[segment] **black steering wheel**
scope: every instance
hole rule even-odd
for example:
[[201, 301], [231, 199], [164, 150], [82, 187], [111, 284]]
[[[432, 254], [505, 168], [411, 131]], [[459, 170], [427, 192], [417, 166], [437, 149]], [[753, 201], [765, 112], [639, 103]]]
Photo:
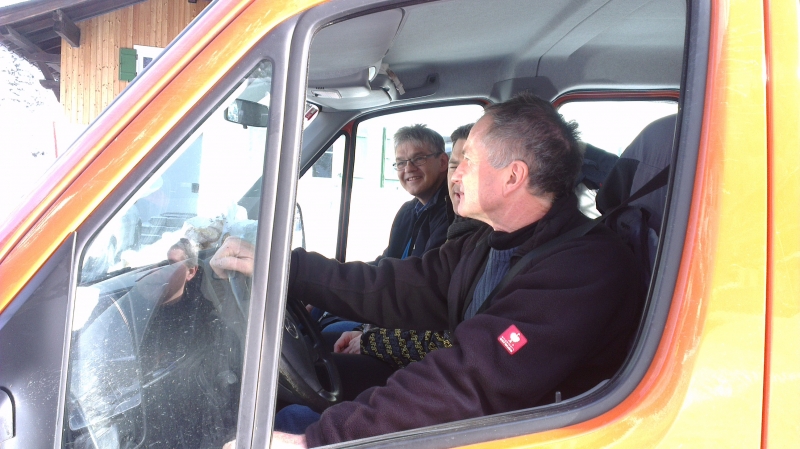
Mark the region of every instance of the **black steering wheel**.
[[[322, 336], [318, 323], [313, 320], [303, 305], [298, 301], [290, 298], [287, 302], [287, 306], [283, 326], [283, 336], [279, 372], [278, 398], [285, 402], [305, 405], [320, 413], [340, 400], [342, 388], [341, 380], [335, 364]], [[245, 312], [249, 303], [249, 288], [243, 275], [237, 274], [230, 277], [232, 291], [236, 301]]]
[[313, 320], [300, 301], [289, 299], [285, 315], [281, 355], [279, 370], [279, 398], [290, 403], [301, 403], [320, 413], [340, 400], [342, 387], [338, 371], [326, 346], [317, 322]]

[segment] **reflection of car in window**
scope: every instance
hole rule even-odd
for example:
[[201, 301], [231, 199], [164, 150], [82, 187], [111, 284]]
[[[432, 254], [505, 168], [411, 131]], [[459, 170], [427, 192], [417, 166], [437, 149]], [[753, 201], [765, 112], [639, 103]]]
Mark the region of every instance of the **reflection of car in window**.
[[[111, 279], [92, 285], [97, 301], [82, 326], [76, 331], [67, 409], [69, 427], [68, 440], [80, 445], [93, 441], [127, 441], [167, 447], [218, 447], [233, 436], [238, 408], [241, 366], [241, 342], [220, 318], [213, 304], [202, 295], [201, 287], [205, 274], [200, 268], [187, 283], [185, 261], [126, 274], [120, 279]], [[125, 280], [134, 282], [128, 291], [115, 299], [123, 290], [117, 290]]]
[[[260, 172], [240, 164], [250, 161], [259, 167], [266, 131], [267, 117], [258, 116], [257, 122], [242, 123], [242, 116], [232, 123], [219, 109], [176, 154], [117, 211], [88, 246], [80, 275], [68, 390], [66, 443], [81, 446], [117, 447], [125, 442], [158, 447], [219, 447], [235, 436], [241, 378], [243, 339], [248, 310], [225, 302], [227, 292], [216, 289], [206, 261], [225, 238], [233, 236], [255, 242], [255, 223], [237, 203]], [[259, 66], [231, 96], [241, 96], [228, 105], [247, 104], [251, 110], [262, 106], [255, 101], [268, 101], [270, 65]], [[234, 158], [231, 165], [243, 175], [236, 183], [218, 181], [215, 172], [229, 156]], [[249, 291], [240, 291], [239, 296], [249, 298]]]

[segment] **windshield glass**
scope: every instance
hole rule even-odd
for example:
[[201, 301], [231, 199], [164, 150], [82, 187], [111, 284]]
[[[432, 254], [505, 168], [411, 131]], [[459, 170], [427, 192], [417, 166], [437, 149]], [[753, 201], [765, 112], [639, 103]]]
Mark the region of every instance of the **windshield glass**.
[[74, 307], [64, 447], [120, 448], [125, 447], [220, 447], [235, 436], [245, 332], [249, 312], [250, 283], [231, 274], [213, 272], [208, 261], [226, 238], [237, 237], [255, 246], [260, 192], [252, 189], [262, 175], [267, 138], [272, 66], [263, 61], [164, 161], [91, 240], [84, 251]]

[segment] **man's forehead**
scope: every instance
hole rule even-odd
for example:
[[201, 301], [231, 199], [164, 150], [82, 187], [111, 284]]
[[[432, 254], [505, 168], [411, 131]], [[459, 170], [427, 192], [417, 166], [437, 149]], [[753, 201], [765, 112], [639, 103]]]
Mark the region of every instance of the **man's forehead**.
[[433, 151], [427, 143], [415, 141], [405, 141], [397, 146], [395, 150], [396, 156], [401, 155], [408, 157], [412, 157], [418, 155], [424, 155], [432, 153]]
[[450, 157], [450, 161], [460, 161], [463, 155], [464, 151], [464, 146], [467, 140], [463, 138], [458, 140], [453, 144], [453, 148]]
[[169, 249], [167, 256], [168, 256], [168, 260], [170, 263], [174, 263], [182, 261], [188, 258], [182, 250], [175, 248], [170, 250]]
[[475, 125], [472, 129], [464, 146], [462, 153], [474, 153], [481, 145], [482, 147], [483, 139], [491, 126], [491, 118], [485, 114]]

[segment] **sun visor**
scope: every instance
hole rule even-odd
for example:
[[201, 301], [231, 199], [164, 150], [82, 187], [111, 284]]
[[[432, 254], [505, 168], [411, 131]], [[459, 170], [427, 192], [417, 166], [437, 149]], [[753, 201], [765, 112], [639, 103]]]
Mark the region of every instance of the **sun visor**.
[[394, 87], [390, 85], [387, 91], [381, 81], [380, 86], [371, 86], [371, 82], [375, 80], [381, 67], [382, 60], [391, 47], [403, 21], [404, 13], [403, 9], [393, 9], [336, 23], [320, 30], [313, 39], [310, 51], [308, 86], [308, 100], [320, 105], [339, 110], [351, 110], [388, 104], [396, 95]]
[[309, 89], [309, 97], [331, 99], [354, 98], [364, 97], [368, 96], [371, 90], [369, 76], [369, 68], [364, 68], [352, 73], [340, 72], [338, 73], [328, 73], [328, 78], [320, 80], [309, 80], [308, 91]]

